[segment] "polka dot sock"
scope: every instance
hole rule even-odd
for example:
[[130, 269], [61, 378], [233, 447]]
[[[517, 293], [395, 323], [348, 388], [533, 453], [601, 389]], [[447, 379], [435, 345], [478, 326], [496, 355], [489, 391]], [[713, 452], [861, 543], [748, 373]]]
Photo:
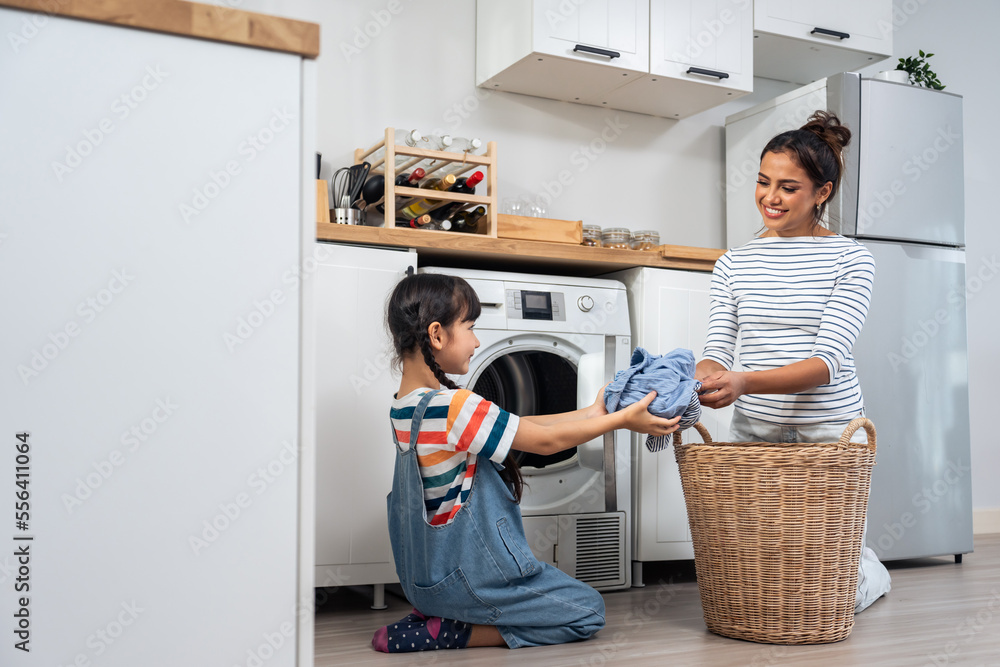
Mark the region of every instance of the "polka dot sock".
[[472, 624], [438, 617], [427, 617], [415, 609], [407, 617], [378, 629], [373, 636], [372, 645], [375, 650], [382, 652], [407, 652], [454, 648], [465, 648], [471, 635]]

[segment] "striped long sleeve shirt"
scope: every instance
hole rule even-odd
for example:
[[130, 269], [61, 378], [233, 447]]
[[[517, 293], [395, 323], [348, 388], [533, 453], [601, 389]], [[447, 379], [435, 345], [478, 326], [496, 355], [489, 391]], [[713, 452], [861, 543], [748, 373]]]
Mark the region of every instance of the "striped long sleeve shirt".
[[[432, 525], [444, 525], [452, 520], [470, 494], [479, 457], [502, 463], [510, 450], [519, 422], [519, 418], [471, 391], [461, 389], [441, 391], [431, 399], [422, 420], [416, 446], [418, 465], [423, 485], [423, 493], [428, 522]], [[396, 439], [404, 450], [409, 446], [412, 417], [419, 400], [429, 389], [418, 389], [393, 401], [390, 416]]]
[[786, 395], [743, 395], [737, 400], [735, 408], [750, 417], [777, 424], [800, 425], [843, 420], [855, 415], [863, 408], [863, 398], [851, 351], [866, 319], [872, 292], [875, 267], [872, 255], [862, 244], [838, 235], [811, 237], [777, 237], [757, 238], [724, 254], [716, 263], [710, 288], [711, 302], [709, 329], [704, 355], [729, 369], [733, 368], [738, 333], [740, 337], [739, 362], [746, 371], [770, 370], [816, 356], [828, 366], [830, 382], [813, 389]]

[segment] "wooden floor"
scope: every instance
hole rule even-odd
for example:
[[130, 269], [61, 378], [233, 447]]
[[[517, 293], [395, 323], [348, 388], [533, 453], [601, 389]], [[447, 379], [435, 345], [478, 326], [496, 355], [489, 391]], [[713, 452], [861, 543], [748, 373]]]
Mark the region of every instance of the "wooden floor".
[[316, 667], [348, 665], [461, 665], [465, 667], [504, 665], [567, 667], [614, 665], [741, 665], [754, 666], [868, 665], [910, 667], [964, 665], [987, 667], [1000, 666], [1000, 534], [976, 536], [974, 553], [965, 555], [962, 565], [949, 558], [933, 558], [889, 563], [893, 590], [857, 617], [851, 637], [834, 644], [810, 646], [773, 646], [734, 640], [714, 635], [706, 631], [691, 562], [645, 564], [645, 587], [606, 593], [607, 626], [591, 640], [566, 645], [518, 649], [488, 648], [395, 655], [376, 653], [369, 645], [375, 628], [405, 616], [412, 607], [387, 588], [387, 611], [370, 611], [372, 587], [342, 588], [331, 593], [316, 612]]

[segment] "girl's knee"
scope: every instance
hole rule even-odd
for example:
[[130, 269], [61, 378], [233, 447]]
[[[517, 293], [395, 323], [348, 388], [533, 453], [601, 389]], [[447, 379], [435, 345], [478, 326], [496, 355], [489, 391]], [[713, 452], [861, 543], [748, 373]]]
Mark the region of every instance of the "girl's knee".
[[576, 625], [571, 628], [576, 637], [574, 638], [580, 640], [589, 638], [605, 627], [605, 618], [602, 607], [601, 615], [595, 613], [583, 619]]
[[605, 603], [602, 595], [589, 586], [585, 586], [588, 590], [586, 597], [580, 607], [590, 611], [569, 626], [574, 635], [574, 639], [587, 639], [605, 626]]
[[579, 599], [577, 603], [580, 606], [591, 610], [603, 620], [605, 613], [605, 602], [601, 593], [589, 585], [578, 581], [574, 581]]

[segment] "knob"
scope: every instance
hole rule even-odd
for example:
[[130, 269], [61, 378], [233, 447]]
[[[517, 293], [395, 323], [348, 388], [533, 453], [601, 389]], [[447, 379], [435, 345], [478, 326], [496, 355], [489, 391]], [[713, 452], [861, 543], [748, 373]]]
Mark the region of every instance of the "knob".
[[582, 312], [589, 312], [594, 306], [594, 302], [593, 298], [587, 295], [585, 295], [578, 298], [578, 306]]

